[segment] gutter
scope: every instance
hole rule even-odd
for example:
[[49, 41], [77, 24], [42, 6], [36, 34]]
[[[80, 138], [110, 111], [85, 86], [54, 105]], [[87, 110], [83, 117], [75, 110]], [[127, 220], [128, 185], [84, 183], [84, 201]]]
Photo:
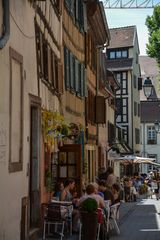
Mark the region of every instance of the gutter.
[[6, 44], [9, 39], [10, 33], [10, 25], [9, 10], [9, 0], [2, 0], [3, 14], [3, 32], [1, 37], [0, 38], [0, 49], [2, 49]]

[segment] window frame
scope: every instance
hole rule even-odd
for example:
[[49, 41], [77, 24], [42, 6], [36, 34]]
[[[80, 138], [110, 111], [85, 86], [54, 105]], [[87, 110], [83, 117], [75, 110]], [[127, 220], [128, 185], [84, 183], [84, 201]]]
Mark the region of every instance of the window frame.
[[[156, 145], [157, 143], [157, 135], [155, 129], [155, 127], [153, 126], [147, 126], [147, 144], [150, 145], [151, 144], [152, 145]], [[150, 135], [152, 136], [149, 136]]]
[[[9, 51], [10, 69], [10, 99], [9, 112], [10, 116], [9, 129], [9, 171], [10, 173], [20, 171], [22, 171], [23, 167], [23, 56], [21, 55], [16, 51], [12, 48], [10, 46]], [[12, 123], [12, 91], [13, 81], [12, 77], [13, 73], [12, 68], [12, 59], [16, 61], [20, 66], [20, 78], [21, 83], [20, 90], [20, 101], [21, 99], [20, 106], [20, 141], [19, 148], [20, 146], [19, 153], [19, 158], [16, 162], [12, 162], [12, 154], [11, 149], [12, 143], [11, 139]]]

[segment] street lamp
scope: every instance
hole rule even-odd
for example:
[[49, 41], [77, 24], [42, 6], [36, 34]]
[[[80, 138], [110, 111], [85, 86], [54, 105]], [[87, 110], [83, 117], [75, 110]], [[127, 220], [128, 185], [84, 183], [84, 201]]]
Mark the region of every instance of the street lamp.
[[153, 89], [153, 85], [151, 80], [148, 76], [144, 81], [143, 87], [144, 93], [147, 99], [149, 99], [149, 98], [152, 94]]

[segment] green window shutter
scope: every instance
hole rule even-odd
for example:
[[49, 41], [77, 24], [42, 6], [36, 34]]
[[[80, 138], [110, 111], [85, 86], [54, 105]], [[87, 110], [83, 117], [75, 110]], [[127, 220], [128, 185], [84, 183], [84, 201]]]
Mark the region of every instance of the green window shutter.
[[75, 19], [77, 24], [78, 22], [78, 14], [79, 10], [78, 12], [79, 7], [78, 9], [79, 3], [78, 4], [79, 0], [78, 0], [76, 1], [75, 2]]
[[87, 32], [87, 27], [88, 29], [87, 24], [87, 13], [86, 4], [83, 3], [83, 9], [84, 23], [84, 31]]
[[87, 70], [88, 69], [84, 68], [84, 97], [88, 97], [87, 83]]
[[69, 61], [70, 59], [69, 63], [70, 73], [70, 88], [73, 89], [74, 89], [73, 76], [73, 55], [70, 51]]
[[70, 82], [69, 75], [70, 77], [69, 66], [69, 51], [65, 46], [64, 48], [64, 74], [65, 84], [65, 88], [68, 89], [70, 88]]
[[81, 87], [80, 89], [81, 93], [80, 91], [82, 97], [84, 97], [84, 66], [85, 65], [81, 64], [81, 84], [80, 82]]
[[78, 68], [78, 94], [81, 95], [81, 64], [79, 61]]
[[76, 86], [75, 88], [76, 84], [76, 74], [75, 70], [76, 72], [75, 65], [75, 58], [74, 55], [72, 59], [73, 69], [73, 88], [76, 93]]
[[75, 60], [75, 91], [78, 92], [79, 88], [78, 90], [79, 83], [78, 85], [79, 75], [79, 62], [76, 58]]

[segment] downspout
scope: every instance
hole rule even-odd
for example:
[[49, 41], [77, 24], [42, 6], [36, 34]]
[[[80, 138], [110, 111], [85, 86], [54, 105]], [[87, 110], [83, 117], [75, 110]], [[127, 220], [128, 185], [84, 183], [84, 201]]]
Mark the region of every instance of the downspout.
[[10, 34], [10, 25], [9, 10], [9, 0], [2, 0], [3, 14], [3, 32], [1, 37], [0, 38], [0, 49], [2, 49], [6, 44], [9, 38]]

